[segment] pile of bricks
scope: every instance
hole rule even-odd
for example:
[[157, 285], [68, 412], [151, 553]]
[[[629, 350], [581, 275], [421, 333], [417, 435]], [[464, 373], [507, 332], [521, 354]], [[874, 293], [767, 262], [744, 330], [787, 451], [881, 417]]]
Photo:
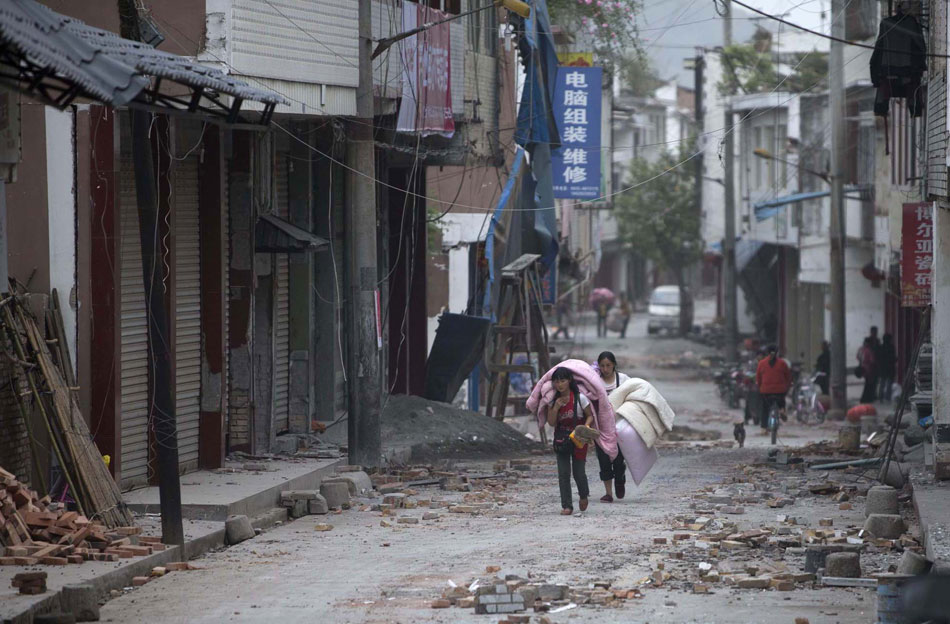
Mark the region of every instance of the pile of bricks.
[[49, 496], [40, 498], [37, 493], [18, 481], [14, 475], [0, 468], [0, 545], [4, 546], [0, 565], [63, 565], [88, 561], [117, 561], [122, 558], [146, 555], [165, 548], [160, 539], [141, 536], [141, 528], [132, 526], [110, 529], [74, 511], [66, 511], [63, 505], [51, 502]]
[[15, 575], [12, 581], [12, 587], [18, 588], [20, 594], [33, 595], [45, 593], [47, 588], [46, 586], [47, 572], [29, 572]]

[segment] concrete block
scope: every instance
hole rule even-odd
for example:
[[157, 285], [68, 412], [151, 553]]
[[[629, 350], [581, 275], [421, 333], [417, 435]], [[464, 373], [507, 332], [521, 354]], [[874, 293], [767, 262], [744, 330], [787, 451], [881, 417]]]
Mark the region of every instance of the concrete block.
[[368, 474], [362, 471], [351, 471], [340, 474], [323, 482], [335, 482], [341, 479], [350, 485], [350, 492], [351, 496], [360, 496], [365, 495], [373, 489], [373, 485]]
[[226, 537], [228, 545], [234, 545], [254, 537], [255, 533], [250, 521], [246, 515], [234, 515], [228, 517], [225, 523]]
[[60, 596], [60, 604], [64, 612], [72, 614], [77, 622], [99, 621], [100, 615], [98, 593], [92, 584], [76, 584], [74, 585], [66, 585], [62, 588]]
[[307, 501], [309, 513], [319, 515], [327, 514], [329, 511], [329, 507], [325, 498], [321, 495], [317, 494], [315, 498]]
[[292, 519], [301, 518], [309, 514], [309, 500], [295, 500], [289, 510], [289, 514]]
[[846, 552], [828, 553], [825, 563], [825, 576], [849, 578], [861, 578], [861, 573], [860, 556], [858, 553]]
[[925, 557], [915, 552], [909, 550], [905, 550], [898, 564], [897, 570], [897, 574], [912, 575], [918, 575], [926, 573], [929, 566], [929, 563]]
[[906, 528], [903, 520], [901, 516], [897, 514], [873, 514], [867, 517], [864, 527], [866, 530], [876, 537], [890, 539], [895, 539], [900, 537], [904, 532]]
[[898, 492], [895, 488], [888, 486], [876, 486], [870, 488], [867, 495], [865, 509], [865, 516], [867, 517], [873, 514], [899, 514], [898, 499]]
[[320, 493], [325, 499], [330, 508], [342, 507], [349, 504], [350, 500], [349, 488], [349, 484], [341, 482], [333, 483], [323, 482], [320, 487]]
[[288, 507], [292, 506], [293, 502], [299, 500], [313, 500], [320, 494], [315, 490], [289, 490], [281, 492], [281, 504]]
[[538, 587], [538, 598], [545, 601], [560, 600], [566, 599], [569, 587], [566, 585], [559, 585], [545, 584]]
[[888, 464], [888, 470], [883, 479], [884, 484], [898, 489], [903, 487], [906, 482], [907, 475], [909, 474], [909, 466], [906, 464], [893, 461]]

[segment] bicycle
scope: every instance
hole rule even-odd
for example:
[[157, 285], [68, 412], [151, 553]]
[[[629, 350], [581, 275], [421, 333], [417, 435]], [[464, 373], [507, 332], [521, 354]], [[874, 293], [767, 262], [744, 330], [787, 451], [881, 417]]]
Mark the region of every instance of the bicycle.
[[803, 424], [807, 424], [812, 416], [819, 425], [825, 421], [827, 411], [825, 406], [820, 399], [820, 387], [817, 382], [826, 374], [822, 372], [817, 372], [808, 379], [807, 383], [801, 385], [797, 394], [797, 399], [795, 402], [796, 419]]
[[769, 405], [765, 423], [766, 429], [770, 432], [771, 440], [771, 444], [776, 444], [778, 431], [781, 421], [787, 419], [787, 417], [784, 412], [784, 396], [778, 395], [782, 398], [777, 399], [770, 395], [762, 399], [768, 401]]

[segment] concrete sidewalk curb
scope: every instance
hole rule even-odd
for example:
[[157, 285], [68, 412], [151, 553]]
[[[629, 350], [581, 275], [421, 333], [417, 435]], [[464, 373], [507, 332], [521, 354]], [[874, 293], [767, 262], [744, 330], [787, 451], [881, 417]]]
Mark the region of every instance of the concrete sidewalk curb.
[[[227, 547], [223, 522], [221, 528], [186, 542], [184, 546], [185, 558], [180, 557], [181, 547], [174, 546], [130, 562], [126, 565], [103, 574], [83, 581], [83, 583], [94, 587], [100, 599], [107, 596], [111, 590], [131, 586], [133, 576], [148, 576], [154, 567], [161, 566], [171, 562], [192, 560], [212, 550]], [[61, 610], [61, 589], [49, 593], [43, 600], [31, 605], [21, 613], [3, 620], [1, 624], [30, 624], [35, 616]], [[250, 520], [255, 529], [267, 530], [280, 522], [287, 522], [288, 514], [286, 508], [274, 508]]]
[[[280, 492], [291, 490], [309, 490], [318, 489], [323, 479], [335, 473], [338, 466], [345, 465], [347, 461], [345, 457], [328, 463], [316, 469], [278, 484], [272, 485], [243, 498], [226, 504], [213, 504], [187, 503], [182, 505], [182, 516], [188, 520], [204, 520], [224, 522], [231, 515], [245, 515], [252, 518], [280, 505]], [[133, 512], [142, 514], [159, 512], [158, 504], [129, 503], [129, 507]]]
[[933, 571], [950, 575], [950, 501], [950, 483], [935, 482], [932, 472], [921, 466], [911, 469], [910, 480], [913, 490], [913, 503], [917, 514], [927, 559], [933, 562]]

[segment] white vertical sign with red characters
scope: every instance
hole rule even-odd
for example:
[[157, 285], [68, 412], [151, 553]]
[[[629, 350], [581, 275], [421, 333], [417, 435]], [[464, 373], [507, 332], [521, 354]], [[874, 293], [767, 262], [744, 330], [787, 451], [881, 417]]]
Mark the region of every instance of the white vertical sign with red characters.
[[[403, 69], [403, 80], [402, 97], [397, 123], [397, 132], [419, 133], [425, 136], [436, 134], [449, 138], [453, 136], [455, 127], [451, 102], [451, 34], [449, 22], [427, 29], [400, 42], [400, 52]], [[416, 28], [421, 24], [434, 23], [448, 18], [449, 14], [415, 3], [403, 2], [402, 21], [402, 32]]]

